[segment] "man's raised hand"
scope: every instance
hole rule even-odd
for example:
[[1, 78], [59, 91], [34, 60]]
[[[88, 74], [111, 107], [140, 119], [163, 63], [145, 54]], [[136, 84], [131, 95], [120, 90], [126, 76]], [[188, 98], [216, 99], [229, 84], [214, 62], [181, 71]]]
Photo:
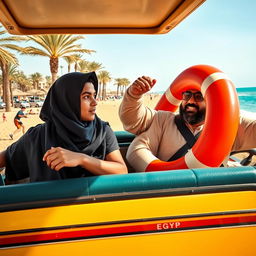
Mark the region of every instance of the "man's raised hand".
[[152, 88], [156, 83], [156, 79], [151, 79], [151, 78], [147, 76], [144, 76], [137, 78], [132, 84], [129, 88], [130, 93], [134, 95], [142, 95], [151, 90]]

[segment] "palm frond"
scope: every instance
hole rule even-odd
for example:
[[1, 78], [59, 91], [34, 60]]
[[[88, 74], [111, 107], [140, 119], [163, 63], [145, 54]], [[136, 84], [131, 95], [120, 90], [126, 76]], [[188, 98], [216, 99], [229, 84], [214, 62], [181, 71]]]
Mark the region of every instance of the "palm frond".
[[62, 47], [64, 48], [69, 45], [71, 45], [78, 41], [79, 40], [85, 38], [82, 36], [78, 36], [66, 35], [66, 36], [61, 39], [63, 39], [61, 43]]
[[25, 41], [27, 40], [25, 36], [7, 36], [9, 37], [4, 37], [0, 38], [0, 42], [16, 42]]
[[15, 55], [8, 51], [0, 47], [0, 61], [3, 63], [9, 63], [18, 64], [18, 60]]
[[42, 50], [35, 47], [29, 46], [31, 47], [24, 47], [21, 53], [23, 55], [30, 55], [34, 56], [38, 55], [40, 56], [51, 57], [51, 55], [46, 52], [45, 52]]
[[[37, 35], [35, 36], [28, 36], [28, 38], [38, 44], [50, 54], [48, 55], [52, 55], [52, 50], [50, 46], [52, 44], [49, 44], [49, 40], [48, 35]], [[41, 49], [36, 48], [39, 50]]]
[[1, 44], [0, 47], [9, 48], [7, 49], [15, 50], [19, 52], [22, 52], [24, 48], [17, 45], [11, 44]]
[[89, 54], [91, 53], [89, 49], [89, 53], [87, 49], [77, 48], [70, 47], [67, 49], [63, 50], [60, 54], [60, 56], [67, 55], [71, 53], [85, 53]]

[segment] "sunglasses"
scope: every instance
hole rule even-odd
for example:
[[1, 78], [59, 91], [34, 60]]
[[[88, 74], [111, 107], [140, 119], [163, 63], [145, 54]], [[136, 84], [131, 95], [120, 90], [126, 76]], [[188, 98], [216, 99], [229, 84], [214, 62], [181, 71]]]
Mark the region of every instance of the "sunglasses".
[[189, 101], [193, 95], [195, 101], [198, 102], [202, 102], [204, 99], [202, 94], [200, 93], [202, 92], [196, 92], [194, 93], [190, 91], [186, 91], [182, 93], [183, 98], [181, 98], [185, 101]]

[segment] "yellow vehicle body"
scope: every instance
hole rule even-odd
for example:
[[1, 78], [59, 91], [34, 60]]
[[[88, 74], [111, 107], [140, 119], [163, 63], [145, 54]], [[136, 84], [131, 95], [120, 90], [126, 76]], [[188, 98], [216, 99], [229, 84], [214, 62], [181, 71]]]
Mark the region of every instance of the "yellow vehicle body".
[[[128, 174], [132, 177], [129, 181], [125, 181], [125, 175], [100, 177], [102, 185], [107, 179], [110, 184], [118, 177], [123, 176], [119, 182], [120, 187], [123, 187], [123, 192], [110, 191], [105, 194], [101, 192], [96, 194], [84, 193], [81, 189], [89, 178], [81, 178], [79, 190], [82, 194], [67, 201], [55, 195], [51, 199], [45, 200], [37, 200], [44, 191], [45, 187], [53, 182], [39, 183], [38, 188], [42, 192], [23, 203], [11, 202], [1, 205], [0, 250], [0, 255], [73, 255], [93, 254], [98, 255], [226, 255], [256, 255], [256, 247], [254, 239], [256, 232], [256, 193], [252, 184], [233, 184], [204, 186], [185, 188], [172, 187], [163, 189], [158, 188], [157, 180], [151, 188], [139, 191], [138, 185], [146, 187], [145, 179], [150, 183], [150, 178], [157, 174], [144, 173], [138, 176], [143, 177], [143, 182], [136, 180], [137, 174]], [[181, 177], [183, 170], [164, 172], [158, 172], [159, 177], [163, 176], [166, 182], [167, 173], [170, 174], [170, 182], [175, 178], [171, 173], [180, 172]], [[25, 185], [14, 185], [8, 186], [10, 190], [23, 191], [26, 185], [29, 193], [29, 184]], [[252, 166], [249, 171], [254, 177], [256, 172]], [[128, 188], [130, 182], [134, 182], [134, 189]], [[64, 188], [57, 186], [56, 195]], [[241, 170], [234, 168], [231, 175]], [[68, 180], [65, 186], [73, 180]], [[101, 185], [96, 190], [101, 191]], [[212, 169], [213, 177], [216, 173]], [[2, 191], [8, 187], [1, 187]]]

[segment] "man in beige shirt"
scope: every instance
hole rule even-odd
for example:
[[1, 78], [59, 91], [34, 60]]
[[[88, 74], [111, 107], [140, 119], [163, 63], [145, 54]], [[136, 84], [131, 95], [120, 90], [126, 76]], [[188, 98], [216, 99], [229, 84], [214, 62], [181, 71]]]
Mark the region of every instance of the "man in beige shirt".
[[[119, 115], [124, 127], [124, 129], [134, 134], [138, 135], [131, 144], [127, 153], [127, 159], [129, 163], [136, 171], [141, 172], [145, 171], [148, 165], [153, 161], [157, 159], [164, 161], [170, 161], [175, 160], [176, 154], [187, 142], [177, 127], [175, 120], [175, 114], [167, 111], [157, 111], [144, 106], [142, 102], [143, 94], [151, 90], [157, 80], [144, 76], [138, 78], [127, 90], [125, 94], [119, 110]], [[179, 118], [186, 126], [192, 134], [196, 137], [203, 127], [205, 115], [205, 101], [200, 91], [190, 90], [183, 93], [183, 99], [180, 106], [179, 114]], [[231, 151], [245, 150], [256, 147], [256, 120], [251, 120], [240, 116], [240, 123], [236, 138]], [[224, 165], [228, 165], [225, 160]]]

